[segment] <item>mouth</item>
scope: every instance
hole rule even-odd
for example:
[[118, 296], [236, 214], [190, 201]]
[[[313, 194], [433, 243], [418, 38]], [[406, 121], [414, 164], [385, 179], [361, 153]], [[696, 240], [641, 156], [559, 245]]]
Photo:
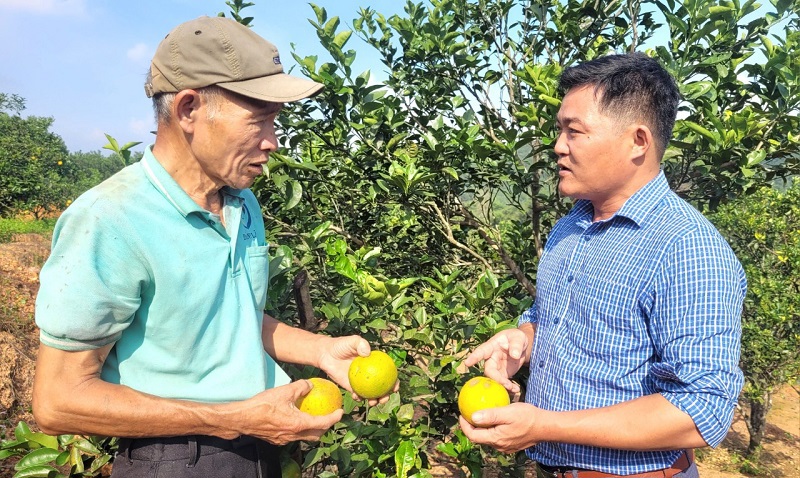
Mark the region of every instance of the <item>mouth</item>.
[[248, 171], [252, 172], [256, 176], [263, 174], [267, 171], [267, 162], [258, 162], [256, 163], [250, 163], [247, 167]]

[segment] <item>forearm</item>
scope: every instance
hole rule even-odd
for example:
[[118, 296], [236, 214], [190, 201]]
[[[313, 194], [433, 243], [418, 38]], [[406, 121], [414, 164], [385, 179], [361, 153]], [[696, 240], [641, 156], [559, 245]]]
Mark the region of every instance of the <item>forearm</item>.
[[643, 451], [692, 448], [704, 447], [706, 444], [691, 418], [659, 394], [653, 394], [607, 407], [584, 410], [561, 412], [542, 411], [533, 429], [535, 437], [534, 442], [543, 441], [551, 441], [609, 448]]
[[229, 419], [236, 413], [237, 404], [207, 404], [178, 400], [166, 399], [139, 392], [123, 385], [112, 384], [101, 380], [99, 371], [110, 347], [106, 347], [101, 351], [71, 352], [66, 355], [63, 351], [40, 345], [34, 386], [33, 409], [37, 424], [44, 432], [52, 435], [68, 433], [94, 435], [134, 437], [155, 436], [170, 436], [199, 434], [233, 438], [241, 434], [230, 426], [237, 421]]
[[275, 359], [289, 363], [313, 366], [320, 369], [320, 353], [323, 349], [323, 344], [332, 338], [319, 334], [315, 334], [299, 328], [289, 326], [270, 316], [265, 313], [262, 331], [262, 338], [266, 352]]

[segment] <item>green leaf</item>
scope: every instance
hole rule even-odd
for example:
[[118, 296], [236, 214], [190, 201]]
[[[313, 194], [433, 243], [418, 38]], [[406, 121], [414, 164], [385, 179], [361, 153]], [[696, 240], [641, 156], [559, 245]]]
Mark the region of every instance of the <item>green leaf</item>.
[[52, 473], [58, 473], [57, 469], [51, 466], [45, 465], [41, 465], [23, 469], [14, 474], [12, 478], [47, 478]]
[[290, 210], [299, 204], [302, 199], [302, 195], [303, 191], [302, 185], [297, 181], [292, 180], [286, 183], [287, 190], [286, 193], [288, 197], [284, 206], [285, 210]]
[[747, 154], [747, 167], [751, 167], [760, 163], [766, 158], [766, 151], [762, 149], [758, 150], [754, 150]]
[[27, 436], [28, 440], [36, 443], [44, 447], [54, 449], [59, 449], [58, 439], [57, 437], [44, 434], [44, 433], [36, 432], [38, 433], [32, 433]]
[[15, 465], [15, 469], [18, 470], [46, 464], [55, 460], [61, 454], [58, 450], [47, 448], [40, 448], [30, 452], [26, 455]]
[[707, 129], [696, 123], [688, 120], [682, 120], [681, 123], [691, 130], [705, 137], [715, 143], [719, 140], [717, 139], [716, 135]]
[[395, 462], [398, 478], [407, 478], [409, 472], [410, 472], [414, 465], [417, 453], [416, 447], [412, 441], [402, 441], [395, 453]]
[[352, 30], [345, 30], [340, 32], [335, 36], [332, 43], [341, 49], [348, 41], [352, 34]]

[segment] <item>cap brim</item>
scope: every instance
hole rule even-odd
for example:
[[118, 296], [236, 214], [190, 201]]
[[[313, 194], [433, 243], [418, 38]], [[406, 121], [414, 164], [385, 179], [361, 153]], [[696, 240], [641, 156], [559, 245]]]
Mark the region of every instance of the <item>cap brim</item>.
[[264, 101], [282, 103], [295, 101], [310, 97], [318, 93], [325, 86], [320, 83], [282, 73], [235, 82], [217, 83], [217, 86], [244, 96]]

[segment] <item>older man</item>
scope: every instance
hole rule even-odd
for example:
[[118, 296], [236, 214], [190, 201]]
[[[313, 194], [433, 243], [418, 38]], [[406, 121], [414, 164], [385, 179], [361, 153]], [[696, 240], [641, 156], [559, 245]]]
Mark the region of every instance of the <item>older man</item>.
[[640, 53], [602, 57], [565, 70], [559, 84], [565, 95], [556, 119], [559, 130], [555, 150], [558, 160], [560, 193], [576, 200], [574, 207], [551, 231], [538, 269], [536, 302], [521, 318], [517, 329], [502, 332], [474, 350], [465, 363], [471, 366], [483, 360], [485, 374], [502, 382], [510, 391], [520, 391], [509, 379], [527, 362], [531, 368], [524, 402], [472, 415], [478, 429], [462, 418], [460, 423], [467, 437], [510, 453], [524, 448], [537, 464], [538, 477], [697, 477], [691, 449], [720, 443], [726, 435], [744, 378], [738, 367], [741, 329], [740, 316], [747, 283], [741, 266], [724, 239], [700, 213], [671, 192], [659, 165], [670, 140], [680, 97], [673, 78], [654, 60]]
[[177, 26], [160, 44], [154, 56], [145, 89], [153, 100], [158, 124], [155, 142], [139, 161], [81, 196], [63, 213], [55, 229], [51, 256], [43, 268], [35, 316], [42, 333], [34, 386], [34, 413], [38, 425], [47, 433], [74, 433], [124, 437], [113, 467], [114, 477], [280, 477], [274, 445], [296, 440], [316, 440], [343, 415], [341, 409], [323, 417], [301, 413], [293, 404], [312, 389], [308, 381], [292, 382], [275, 360], [315, 366], [348, 390], [347, 368], [354, 357], [369, 354], [369, 342], [357, 336], [332, 338], [292, 328], [264, 314], [269, 259], [260, 207], [249, 188], [277, 147], [275, 120], [283, 104], [311, 96], [321, 90], [321, 84], [284, 74], [277, 49], [248, 28], [230, 19], [202, 17]]

